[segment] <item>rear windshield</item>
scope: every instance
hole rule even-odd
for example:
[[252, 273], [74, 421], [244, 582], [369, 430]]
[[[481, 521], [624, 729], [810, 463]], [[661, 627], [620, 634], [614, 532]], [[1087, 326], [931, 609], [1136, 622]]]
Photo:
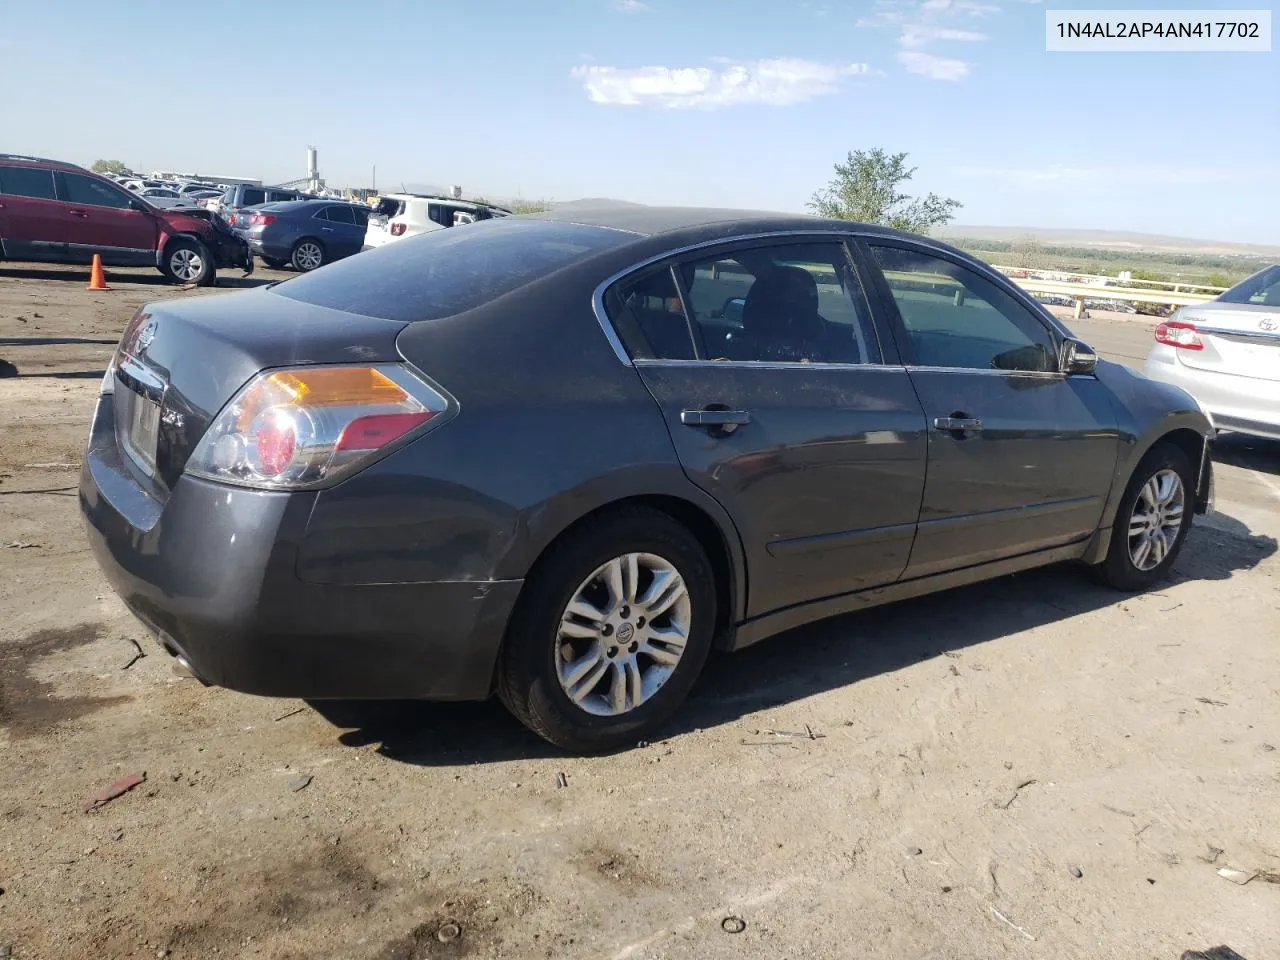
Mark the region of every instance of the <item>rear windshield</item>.
[[272, 287], [274, 293], [307, 303], [357, 314], [404, 322], [434, 319], [462, 313], [504, 295], [580, 259], [636, 238], [631, 234], [606, 228], [532, 220], [496, 219], [447, 230], [439, 230], [406, 239], [335, 262], [315, 272], [301, 275]]
[[1280, 306], [1280, 263], [1265, 269], [1243, 281], [1220, 295], [1217, 299], [1221, 302], [1239, 304], [1259, 304], [1269, 306]]

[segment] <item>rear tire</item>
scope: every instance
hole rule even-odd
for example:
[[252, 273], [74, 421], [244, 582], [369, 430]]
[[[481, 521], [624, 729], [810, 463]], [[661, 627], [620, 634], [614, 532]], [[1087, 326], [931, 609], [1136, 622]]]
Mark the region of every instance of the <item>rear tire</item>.
[[322, 266], [326, 261], [326, 254], [323, 244], [314, 238], [304, 237], [295, 243], [291, 253], [290, 261], [295, 270], [302, 272], [309, 272]]
[[1161, 442], [1148, 451], [1134, 471], [1118, 507], [1107, 556], [1096, 568], [1103, 582], [1121, 591], [1135, 592], [1147, 589], [1168, 575], [1191, 528], [1196, 490], [1197, 471], [1184, 451], [1173, 443]]
[[533, 732], [568, 752], [593, 753], [616, 749], [648, 737], [672, 715], [688, 695], [710, 652], [716, 617], [716, 593], [713, 569], [701, 545], [685, 527], [664, 512], [630, 505], [588, 520], [550, 547], [529, 575], [510, 621], [499, 664], [498, 695], [510, 712]]
[[216, 271], [212, 257], [208, 249], [197, 240], [183, 237], [175, 240], [166, 247], [160, 271], [172, 282], [183, 285], [195, 284], [201, 286], [211, 286], [216, 278]]

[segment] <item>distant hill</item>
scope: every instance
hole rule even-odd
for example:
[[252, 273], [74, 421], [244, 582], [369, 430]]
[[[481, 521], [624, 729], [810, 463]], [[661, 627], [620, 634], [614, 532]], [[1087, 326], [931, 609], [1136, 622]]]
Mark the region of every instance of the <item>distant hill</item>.
[[1068, 246], [1138, 252], [1228, 255], [1280, 258], [1280, 245], [1265, 245], [1176, 237], [1109, 230], [1092, 230], [951, 224], [934, 232], [941, 239], [987, 240], [1009, 242], [1029, 236], [1048, 246]]
[[607, 198], [582, 198], [572, 201], [554, 202], [550, 204], [557, 209], [615, 209], [640, 207], [646, 205], [633, 202]]

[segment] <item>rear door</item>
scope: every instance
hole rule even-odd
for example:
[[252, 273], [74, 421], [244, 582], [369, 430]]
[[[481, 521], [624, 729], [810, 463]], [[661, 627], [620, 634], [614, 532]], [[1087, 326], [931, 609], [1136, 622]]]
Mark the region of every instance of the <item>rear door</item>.
[[331, 259], [349, 256], [360, 251], [363, 245], [365, 229], [363, 225], [358, 225], [353, 208], [342, 205], [334, 205], [322, 209], [316, 216], [321, 226], [322, 236]]
[[7, 259], [57, 262], [65, 260], [67, 255], [67, 239], [70, 227], [66, 205], [57, 199], [53, 171], [37, 167], [0, 165], [0, 248]]
[[[606, 304], [643, 380], [661, 408], [686, 475], [728, 509], [742, 537], [748, 564], [747, 615], [752, 618], [786, 606], [893, 582], [905, 568], [916, 524], [925, 468], [924, 414], [892, 344], [877, 332], [857, 270], [840, 238], [760, 242], [704, 250], [673, 262], [663, 262], [611, 287]], [[722, 321], [727, 301], [743, 298], [742, 326]]]
[[906, 577], [922, 576], [1083, 540], [1096, 530], [1111, 483], [1119, 445], [1116, 417], [1105, 388], [1092, 376], [1065, 376], [1058, 371], [1058, 341], [1049, 326], [1006, 282], [975, 270], [947, 252], [904, 240], [868, 239], [868, 260], [878, 268], [876, 286], [896, 325], [897, 337], [929, 426], [928, 469], [916, 538]]
[[155, 266], [158, 231], [157, 223], [152, 214], [133, 207], [134, 198], [127, 192], [100, 178], [68, 172], [59, 172], [57, 176], [59, 195], [65, 200], [69, 223], [67, 257], [72, 262], [89, 263], [95, 253], [100, 254], [104, 263], [118, 265]]

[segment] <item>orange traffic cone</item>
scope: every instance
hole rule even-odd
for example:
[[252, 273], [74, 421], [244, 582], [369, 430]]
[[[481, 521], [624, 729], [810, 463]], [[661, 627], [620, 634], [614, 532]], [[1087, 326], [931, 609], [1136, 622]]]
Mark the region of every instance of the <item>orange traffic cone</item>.
[[108, 289], [105, 280], [100, 254], [95, 253], [93, 256], [90, 281], [88, 287], [91, 290], [104, 290]]

